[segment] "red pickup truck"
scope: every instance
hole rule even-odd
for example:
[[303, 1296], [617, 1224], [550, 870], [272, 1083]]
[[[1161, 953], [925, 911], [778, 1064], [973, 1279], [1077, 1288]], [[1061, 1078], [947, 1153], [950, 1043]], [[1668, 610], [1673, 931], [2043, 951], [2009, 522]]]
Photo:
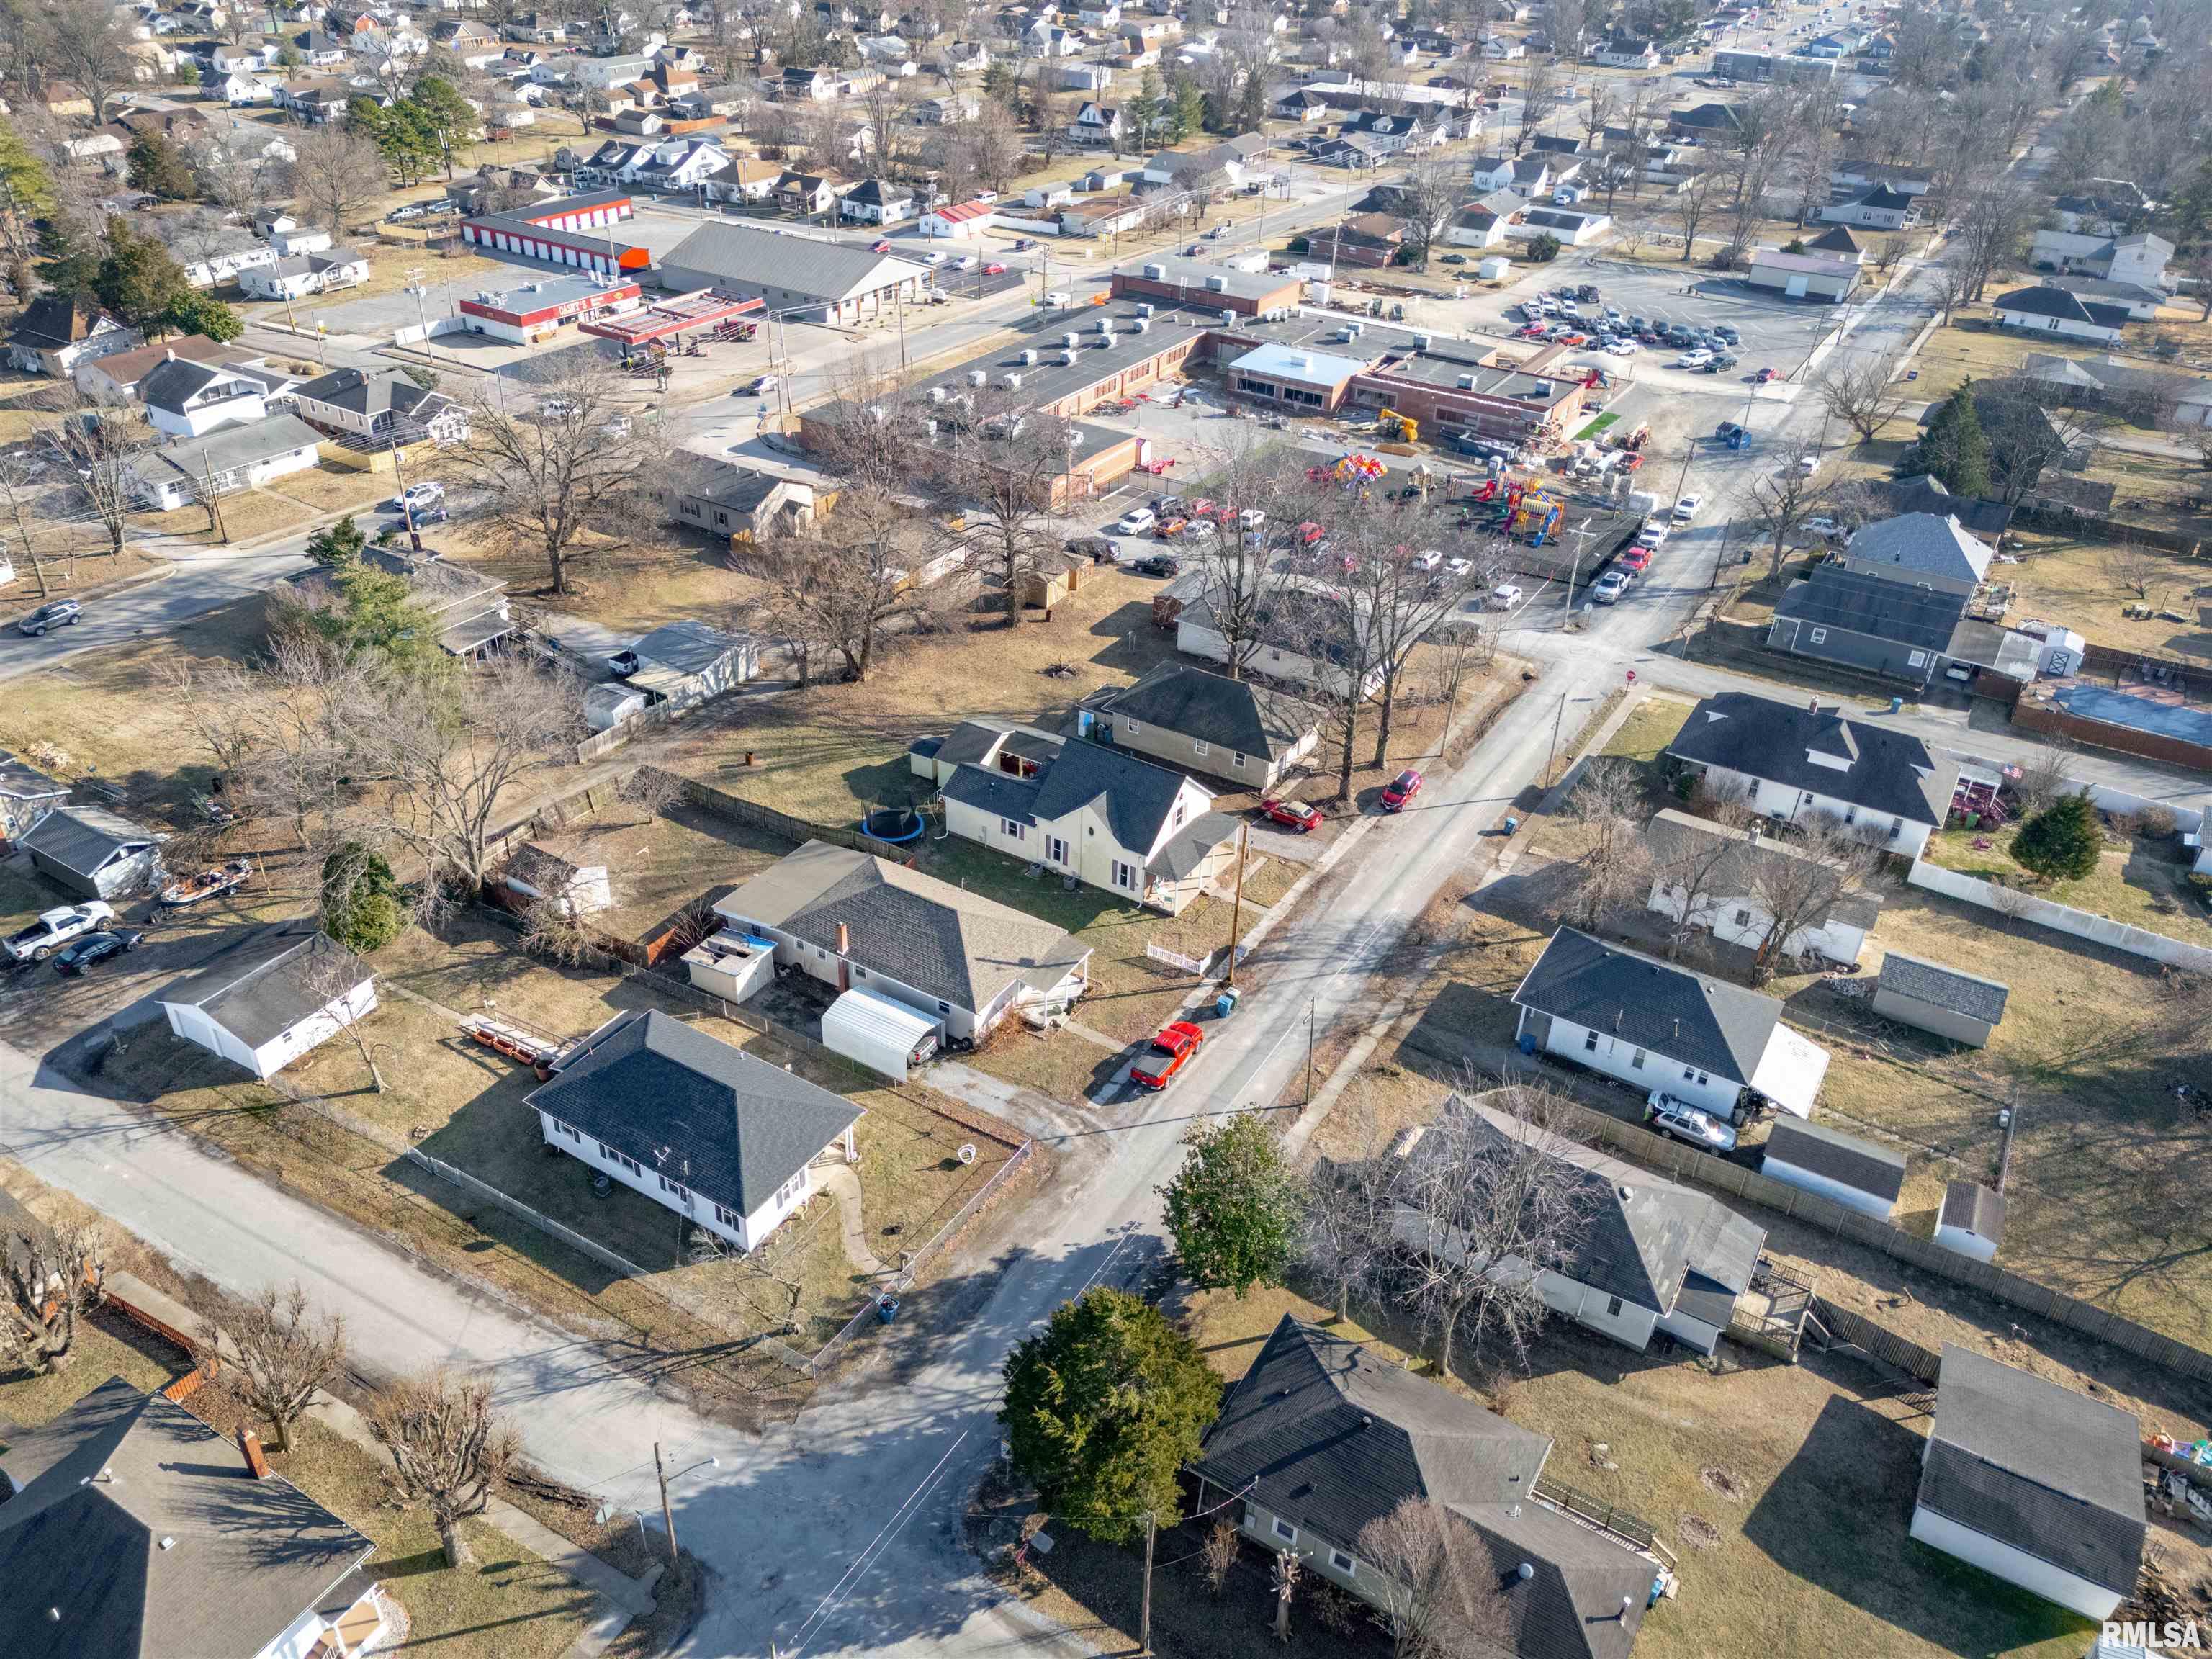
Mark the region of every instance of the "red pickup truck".
[[1131, 1081], [1139, 1087], [1156, 1091], [1164, 1089], [1195, 1054], [1205, 1037], [1203, 1032], [1194, 1024], [1179, 1020], [1166, 1026], [1154, 1036], [1145, 1054], [1132, 1066]]

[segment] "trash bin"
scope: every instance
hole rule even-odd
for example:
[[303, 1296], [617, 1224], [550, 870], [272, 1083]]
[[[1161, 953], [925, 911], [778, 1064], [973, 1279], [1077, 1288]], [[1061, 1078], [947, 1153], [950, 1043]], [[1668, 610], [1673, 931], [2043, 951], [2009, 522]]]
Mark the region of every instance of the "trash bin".
[[1901, 695], [1893, 695], [1891, 701], [1889, 712], [1893, 714], [1900, 713], [1902, 706], [1902, 699]]
[[888, 1324], [894, 1321], [898, 1311], [900, 1304], [896, 1297], [884, 1296], [878, 1298], [877, 1305], [877, 1314], [880, 1322]]
[[1217, 999], [1215, 1005], [1216, 1018], [1226, 1018], [1235, 1012], [1240, 999], [1240, 993], [1235, 987], [1224, 988]]

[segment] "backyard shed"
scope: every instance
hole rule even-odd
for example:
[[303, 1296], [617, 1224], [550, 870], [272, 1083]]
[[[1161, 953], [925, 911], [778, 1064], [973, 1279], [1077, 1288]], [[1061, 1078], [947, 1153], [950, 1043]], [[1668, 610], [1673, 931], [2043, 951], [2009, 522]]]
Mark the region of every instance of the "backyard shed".
[[1948, 1182], [1933, 1238], [1936, 1244], [1983, 1263], [1991, 1261], [2002, 1241], [2006, 1204], [2002, 1194], [1978, 1183], [1961, 1179]]
[[610, 908], [613, 902], [609, 873], [605, 865], [579, 865], [535, 842], [525, 844], [510, 860], [501, 877], [503, 886], [526, 901], [550, 900], [562, 914], [573, 917]]
[[1873, 1010], [1881, 1016], [1978, 1048], [1984, 1046], [2003, 1015], [2009, 991], [2004, 983], [1968, 974], [1893, 950], [1883, 959], [1872, 1001]]
[[912, 1066], [925, 1064], [936, 1054], [945, 1031], [942, 1022], [927, 1018], [905, 1005], [870, 991], [854, 989], [842, 994], [822, 1017], [822, 1041], [829, 1049], [880, 1073], [903, 1081]]
[[264, 928], [203, 969], [171, 985], [159, 1000], [174, 1035], [236, 1062], [264, 1080], [378, 1006], [372, 970], [367, 963], [320, 932], [310, 919], [299, 919]]
[[774, 981], [775, 942], [726, 927], [682, 956], [692, 985], [731, 1002], [743, 1002]]
[[1776, 1121], [1766, 1145], [1761, 1172], [1771, 1178], [1805, 1189], [1881, 1220], [1888, 1220], [1903, 1186], [1906, 1166], [1905, 1156], [1820, 1125], [1787, 1118]]
[[99, 807], [62, 806], [48, 813], [18, 841], [39, 872], [70, 891], [87, 898], [112, 900], [135, 893], [157, 881], [161, 866], [155, 833]]
[[586, 726], [594, 732], [608, 731], [642, 712], [650, 701], [646, 691], [625, 682], [617, 680], [597, 683], [586, 688], [583, 701]]
[[1492, 255], [1483, 258], [1478, 266], [1478, 279], [1486, 283], [1505, 281], [1510, 271], [1511, 261], [1504, 256]]

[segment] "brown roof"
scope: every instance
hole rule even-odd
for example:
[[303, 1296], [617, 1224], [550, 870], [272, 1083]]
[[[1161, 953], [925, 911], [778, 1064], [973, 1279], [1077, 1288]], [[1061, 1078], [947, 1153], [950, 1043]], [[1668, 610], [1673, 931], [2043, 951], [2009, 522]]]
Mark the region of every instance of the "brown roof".
[[193, 334], [98, 359], [100, 372], [125, 389], [136, 384], [145, 374], [173, 355], [178, 359], [210, 365], [220, 363], [227, 354], [225, 346], [204, 335]]

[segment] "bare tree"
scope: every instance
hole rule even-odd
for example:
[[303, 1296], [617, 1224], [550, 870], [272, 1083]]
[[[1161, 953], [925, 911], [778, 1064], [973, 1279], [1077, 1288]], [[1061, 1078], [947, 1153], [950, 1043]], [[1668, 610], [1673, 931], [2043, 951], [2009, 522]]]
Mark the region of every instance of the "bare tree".
[[1574, 890], [1562, 907], [1562, 916], [1572, 926], [1592, 929], [1616, 908], [1641, 901], [1649, 887], [1650, 854], [1639, 830], [1643, 812], [1642, 790], [1635, 772], [1626, 761], [1601, 757], [1589, 761], [1568, 801], [1569, 809], [1589, 836], [1588, 846], [1573, 865]]
[[1291, 1607], [1304, 1571], [1302, 1559], [1285, 1551], [1276, 1553], [1273, 1566], [1273, 1588], [1277, 1604], [1274, 1628], [1279, 1641], [1287, 1642], [1289, 1638], [1289, 1623]]
[[207, 1321], [200, 1349], [207, 1356], [217, 1355], [223, 1334], [229, 1338], [240, 1377], [240, 1389], [249, 1404], [275, 1427], [278, 1451], [292, 1449], [291, 1430], [317, 1392], [337, 1378], [347, 1364], [348, 1350], [342, 1315], [309, 1316], [305, 1291], [296, 1280], [284, 1290], [270, 1284], [244, 1304], [227, 1310], [220, 1328], [213, 1318]]
[[2158, 555], [2136, 540], [2124, 538], [2105, 551], [2102, 561], [2104, 571], [2115, 586], [2134, 594], [2139, 599], [2148, 599], [2151, 584], [2160, 577], [2164, 568]]
[[2075, 744], [2065, 737], [2054, 733], [2039, 743], [2030, 759], [2025, 763], [2013, 788], [2023, 816], [2032, 816], [2048, 809], [2063, 796], [2075, 791], [2069, 772], [2074, 760]]
[[93, 105], [92, 121], [96, 127], [108, 121], [110, 100], [131, 83], [134, 65], [118, 14], [112, 9], [95, 4], [60, 4], [46, 9], [45, 59], [53, 72], [77, 88]]
[[[1652, 866], [1656, 884], [1664, 888], [1670, 925], [1666, 951], [1669, 957], [1678, 960], [1692, 936], [1709, 927], [1717, 906], [1722, 900], [1742, 896], [1728, 889], [1740, 887], [1743, 844], [1737, 835], [1752, 821], [1753, 812], [1740, 794], [1713, 799], [1705, 817], [1719, 833], [1693, 833], [1664, 837], [1665, 853], [1655, 852]], [[1647, 835], [1656, 836], [1662, 827], [1656, 823]]]
[[1220, 1519], [1209, 1530], [1201, 1546], [1201, 1554], [1204, 1573], [1210, 1590], [1217, 1598], [1220, 1595], [1237, 1559], [1240, 1546], [1239, 1534], [1234, 1524], [1226, 1519]]
[[1468, 544], [1469, 554], [1457, 557], [1458, 571], [1444, 562], [1444, 549], [1420, 544], [1423, 535], [1459, 544], [1458, 531], [1446, 531], [1436, 514], [1403, 504], [1398, 511], [1377, 513], [1366, 525], [1370, 550], [1362, 550], [1357, 575], [1374, 663], [1380, 678], [1378, 716], [1372, 764], [1387, 765], [1396, 707], [1406, 689], [1406, 674], [1413, 650], [1436, 626], [1456, 611], [1469, 592], [1486, 592], [1497, 580], [1497, 568], [1489, 555], [1489, 543]]
[[945, 439], [917, 455], [917, 467], [925, 474], [912, 482], [962, 516], [956, 539], [969, 569], [997, 588], [1008, 625], [1019, 622], [1023, 586], [1061, 546], [1060, 530], [1050, 514], [1057, 484], [1070, 489], [1075, 429], [1060, 416], [1031, 411], [1007, 394], [981, 388], [952, 416]]
[[1451, 1659], [1451, 1656], [1507, 1651], [1514, 1644], [1492, 1559], [1472, 1530], [1436, 1500], [1411, 1495], [1362, 1528], [1357, 1539], [1358, 1558], [1376, 1568], [1374, 1591], [1398, 1659]]
[[64, 1369], [73, 1355], [79, 1317], [100, 1301], [106, 1237], [97, 1224], [72, 1225], [54, 1229], [26, 1218], [0, 1240], [0, 1276], [7, 1292], [5, 1322], [0, 1322], [0, 1353], [35, 1372], [45, 1375]]
[[1689, 263], [1692, 259], [1697, 235], [1720, 186], [1720, 177], [1714, 170], [1701, 164], [1692, 165], [1672, 198], [1672, 214], [1683, 235], [1682, 263]]
[[110, 555], [119, 555], [125, 547], [131, 528], [131, 515], [141, 505], [137, 463], [153, 447], [153, 431], [142, 416], [125, 410], [85, 407], [38, 428], [38, 442], [59, 464], [73, 504], [108, 537]]
[[1205, 534], [1186, 544], [1203, 580], [1202, 601], [1212, 619], [1211, 627], [1224, 641], [1227, 675], [1239, 680], [1256, 653], [1285, 595], [1291, 575], [1279, 550], [1268, 546], [1266, 529], [1244, 529], [1245, 514], [1256, 514], [1261, 525], [1297, 475], [1295, 457], [1245, 439], [1239, 434], [1220, 453], [1220, 464], [1210, 476], [1221, 508], [1218, 533]]
[[1825, 413], [1855, 430], [1863, 441], [1871, 441], [1906, 404], [1904, 383], [1894, 379], [1889, 361], [1878, 356], [1851, 353], [1822, 371], [1812, 383]]
[[1949, 246], [1969, 283], [1967, 299], [1979, 302], [1989, 283], [2012, 266], [2019, 256], [2021, 246], [2039, 216], [2039, 202], [2024, 188], [2010, 183], [1993, 181], [1991, 185], [1966, 196], [1952, 227]]
[[1825, 814], [1812, 814], [1796, 820], [1796, 840], [1776, 855], [1753, 860], [1747, 867], [1748, 898], [1767, 921], [1754, 957], [1753, 973], [1761, 981], [1771, 976], [1790, 941], [1806, 928], [1817, 925], [1838, 901], [1866, 889], [1880, 866], [1879, 830], [1870, 823], [1849, 824]]
[[1970, 269], [1963, 264], [1946, 264], [1930, 268], [1930, 295], [1936, 306], [1943, 325], [1948, 326], [1955, 313], [1972, 301], [1976, 294], [1975, 280]]
[[15, 532], [13, 544], [29, 564], [42, 602], [50, 595], [50, 585], [45, 562], [40, 552], [39, 537], [47, 527], [35, 510], [41, 493], [40, 472], [22, 449], [12, 448], [0, 452], [0, 504], [4, 506]]
[[184, 714], [212, 760], [225, 801], [246, 816], [277, 816], [290, 822], [299, 847], [317, 847], [338, 809], [349, 740], [343, 724], [359, 708], [368, 672], [305, 629], [284, 628], [280, 623], [261, 658], [251, 666], [224, 659], [203, 663], [165, 658], [158, 672], [171, 704]]
[[1404, 245], [1425, 270], [1433, 251], [1444, 238], [1466, 191], [1461, 162], [1434, 149], [1419, 155], [1407, 163], [1396, 186]]
[[404, 1504], [427, 1505], [439, 1534], [448, 1565], [459, 1568], [475, 1559], [460, 1529], [461, 1521], [482, 1513], [495, 1487], [511, 1468], [520, 1450], [516, 1437], [491, 1405], [491, 1387], [487, 1382], [459, 1379], [442, 1370], [433, 1370], [392, 1384], [376, 1394], [367, 1416], [369, 1429], [393, 1458], [392, 1484]]
[[1398, 1177], [1395, 1229], [1399, 1259], [1407, 1278], [1401, 1295], [1431, 1337], [1437, 1371], [1449, 1373], [1455, 1340], [1465, 1328], [1480, 1354], [1486, 1341], [1500, 1340], [1522, 1361], [1545, 1316], [1540, 1277], [1571, 1266], [1588, 1231], [1596, 1195], [1581, 1170], [1554, 1155], [1563, 1120], [1562, 1100], [1539, 1087], [1515, 1085], [1488, 1094], [1481, 1109], [1456, 1094], [1404, 1154]]
[[588, 556], [577, 544], [585, 532], [610, 526], [617, 508], [633, 507], [633, 487], [660, 445], [653, 426], [615, 418], [627, 414], [624, 381], [611, 364], [592, 358], [555, 380], [535, 410], [508, 412], [480, 392], [471, 414], [471, 435], [466, 443], [447, 453], [447, 464], [482, 493], [489, 539], [516, 553], [535, 553], [545, 561], [550, 594], [570, 594], [573, 567]]
[[341, 122], [332, 121], [307, 127], [290, 141], [296, 155], [291, 167], [298, 198], [315, 220], [337, 235], [344, 235], [348, 224], [368, 204], [386, 193], [386, 166], [374, 140]]
[[864, 527], [842, 512], [851, 495], [840, 494], [838, 519], [821, 536], [775, 535], [748, 544], [738, 557], [739, 568], [763, 581], [765, 619], [770, 632], [792, 642], [794, 654], [809, 665], [817, 652], [830, 651], [843, 664], [843, 680], [854, 684], [866, 679], [881, 641], [896, 620], [916, 605], [909, 555], [892, 535], [854, 533]]
[[1805, 439], [1788, 440], [1774, 456], [1775, 465], [1753, 481], [1749, 495], [1757, 527], [1770, 537], [1769, 576], [1778, 578], [1790, 545], [1825, 498], [1825, 490], [1814, 469], [1819, 459], [1815, 447]]
[[1306, 1272], [1333, 1292], [1328, 1304], [1340, 1322], [1348, 1318], [1353, 1296], [1369, 1291], [1389, 1253], [1391, 1225], [1391, 1170], [1379, 1147], [1370, 1145], [1363, 1157], [1341, 1163], [1323, 1157], [1310, 1175], [1299, 1236], [1300, 1258]]

